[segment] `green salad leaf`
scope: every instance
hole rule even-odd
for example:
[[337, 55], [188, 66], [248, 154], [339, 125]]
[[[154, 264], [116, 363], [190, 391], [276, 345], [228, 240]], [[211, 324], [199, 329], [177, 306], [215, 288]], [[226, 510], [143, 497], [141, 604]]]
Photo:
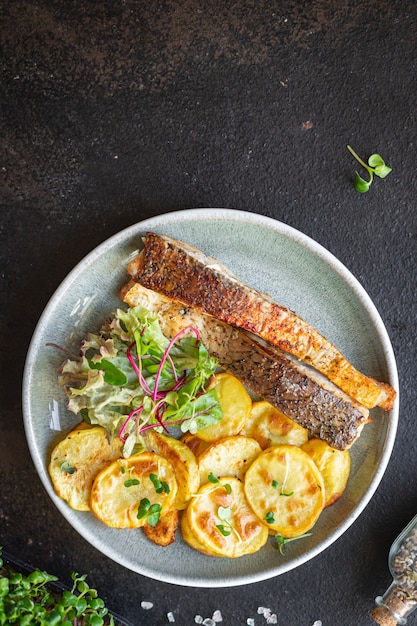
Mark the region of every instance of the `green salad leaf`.
[[111, 437], [118, 436], [124, 441], [123, 453], [126, 458], [143, 447], [143, 433], [150, 428], [167, 431], [169, 427], [179, 427], [182, 432], [195, 432], [220, 421], [224, 416], [215, 390], [206, 390], [209, 380], [217, 370], [218, 362], [210, 356], [200, 339], [197, 329], [191, 326], [182, 330], [170, 340], [162, 333], [157, 316], [140, 306], [126, 310], [118, 309], [111, 320], [105, 324], [97, 334], [89, 334], [81, 344], [81, 357], [67, 359], [60, 368], [58, 382], [64, 388], [68, 398], [68, 409], [92, 424], [98, 424], [105, 428]]

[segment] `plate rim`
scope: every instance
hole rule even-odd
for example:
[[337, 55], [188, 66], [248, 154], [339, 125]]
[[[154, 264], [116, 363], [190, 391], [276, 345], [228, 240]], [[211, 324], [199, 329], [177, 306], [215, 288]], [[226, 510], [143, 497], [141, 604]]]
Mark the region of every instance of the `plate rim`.
[[[299, 567], [325, 550], [347, 531], [367, 506], [379, 485], [388, 465], [394, 445], [398, 425], [399, 405], [399, 382], [398, 371], [392, 344], [380, 314], [369, 295], [360, 282], [342, 262], [330, 251], [317, 241], [292, 226], [274, 218], [261, 214], [230, 208], [190, 208], [158, 214], [135, 223], [117, 232], [95, 247], [77, 263], [56, 288], [43, 310], [34, 329], [28, 348], [24, 366], [22, 384], [22, 408], [25, 434], [30, 453], [39, 477], [48, 495], [65, 519], [84, 540], [95, 546], [93, 539], [81, 533], [74, 523], [67, 516], [68, 505], [63, 501], [52, 496], [50, 482], [42, 465], [42, 473], [36, 462], [37, 453], [35, 444], [30, 436], [30, 401], [29, 397], [31, 370], [36, 350], [36, 339], [55, 303], [68, 287], [85, 268], [108, 250], [126, 241], [139, 231], [156, 230], [167, 221], [178, 223], [183, 221], [224, 219], [241, 222], [249, 222], [256, 226], [267, 228], [289, 238], [310, 251], [341, 277], [353, 291], [371, 320], [378, 337], [387, 370], [388, 382], [397, 390], [397, 396], [390, 417], [380, 461], [373, 478], [365, 492], [353, 511], [328, 537], [306, 552], [286, 563], [265, 571], [228, 578], [218, 578], [190, 579], [183, 575], [174, 576], [157, 574], [146, 567], [133, 567], [125, 562], [112, 546], [107, 546], [104, 554], [121, 565], [140, 574], [159, 581], [184, 586], [213, 588], [220, 587], [231, 587], [263, 581], [285, 573]], [[99, 546], [98, 551], [104, 552]]]

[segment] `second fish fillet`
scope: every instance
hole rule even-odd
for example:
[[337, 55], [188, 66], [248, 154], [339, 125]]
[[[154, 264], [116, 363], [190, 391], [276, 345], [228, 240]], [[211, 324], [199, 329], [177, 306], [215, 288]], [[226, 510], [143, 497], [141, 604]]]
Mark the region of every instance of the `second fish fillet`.
[[342, 450], [349, 448], [359, 436], [364, 425], [370, 419], [368, 410], [353, 400], [317, 372], [306, 366], [277, 349], [266, 346], [249, 333], [235, 328], [199, 311], [181, 304], [131, 281], [121, 292], [122, 299], [131, 307], [141, 306], [158, 315], [158, 320], [164, 334], [171, 338], [180, 330], [188, 326], [193, 326], [198, 329], [202, 342], [212, 356], [217, 358], [222, 368], [234, 375], [253, 392], [268, 401], [291, 419], [306, 428], [313, 435], [327, 442], [331, 447]]

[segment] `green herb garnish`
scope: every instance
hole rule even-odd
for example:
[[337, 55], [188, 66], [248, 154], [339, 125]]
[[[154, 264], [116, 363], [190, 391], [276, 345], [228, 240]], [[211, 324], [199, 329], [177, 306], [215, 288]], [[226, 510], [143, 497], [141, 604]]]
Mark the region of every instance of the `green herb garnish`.
[[10, 626], [14, 625], [25, 626], [114, 626], [114, 619], [105, 606], [103, 600], [98, 597], [97, 591], [89, 586], [86, 581], [86, 575], [80, 575], [74, 572], [70, 575], [73, 581], [72, 589], [63, 591], [59, 593], [48, 585], [57, 581], [57, 577], [37, 569], [27, 575], [6, 564], [1, 556], [2, 552], [0, 547], [0, 626]]
[[64, 461], [60, 466], [60, 469], [61, 471], [71, 475], [72, 474], [74, 474], [76, 470], [68, 461]]
[[140, 503], [138, 508], [137, 517], [139, 519], [146, 517], [147, 523], [151, 526], [156, 526], [159, 521], [162, 509], [161, 505], [157, 503], [153, 504], [147, 498], [143, 498]]
[[273, 524], [275, 521], [275, 517], [273, 512], [271, 511], [269, 511], [265, 516], [264, 518], [267, 524]]
[[297, 537], [291, 538], [284, 538], [280, 533], [276, 533], [275, 536], [278, 546], [278, 548], [281, 554], [284, 555], [284, 545], [285, 545], [290, 542], [305, 538], [312, 535], [312, 533], [306, 533], [303, 535]]
[[154, 486], [156, 493], [160, 494], [163, 493], [169, 494], [170, 492], [170, 488], [167, 482], [163, 481], [160, 480], [156, 474], [150, 473], [149, 477]]
[[369, 179], [368, 181], [361, 177], [357, 171], [354, 181], [354, 186], [357, 191], [364, 193], [368, 191], [373, 181], [374, 174], [380, 178], [385, 178], [393, 169], [387, 166], [382, 158], [379, 154], [372, 154], [368, 160], [368, 164], [363, 161], [351, 147], [347, 144], [347, 148], [354, 157], [369, 174]]
[[226, 507], [220, 506], [217, 511], [217, 514], [220, 519], [226, 523], [222, 524], [215, 525], [222, 535], [226, 537], [230, 535], [233, 529], [231, 522], [232, 514], [232, 510], [230, 506]]
[[201, 342], [198, 330], [192, 326], [184, 328], [170, 340], [163, 334], [159, 325], [158, 316], [138, 305], [126, 310], [117, 310], [112, 320], [104, 325], [98, 334], [89, 334], [82, 343], [79, 357], [67, 359], [60, 368], [59, 382], [64, 388], [69, 399], [68, 408], [92, 424], [98, 424], [105, 428], [110, 437], [119, 436], [124, 443], [123, 454], [125, 458], [143, 449], [143, 433], [152, 428], [168, 431], [168, 427], [179, 427], [181, 431], [194, 433], [220, 421], [223, 415], [215, 389], [206, 390], [209, 380], [217, 370], [218, 362], [210, 356], [206, 348]]
[[225, 489], [227, 494], [230, 495], [232, 492], [232, 488], [230, 484], [228, 483], [220, 483], [220, 481], [211, 471], [208, 476], [208, 479], [210, 483], [221, 485]]
[[140, 484], [140, 482], [138, 479], [132, 478], [130, 479], [129, 479], [124, 482], [124, 486], [128, 488], [134, 486], [136, 486]]
[[280, 490], [280, 494], [278, 495], [288, 497], [294, 495], [294, 491], [288, 492], [284, 492], [283, 489], [282, 485], [279, 484], [276, 480], [272, 480], [271, 485], [274, 489], [279, 490]]

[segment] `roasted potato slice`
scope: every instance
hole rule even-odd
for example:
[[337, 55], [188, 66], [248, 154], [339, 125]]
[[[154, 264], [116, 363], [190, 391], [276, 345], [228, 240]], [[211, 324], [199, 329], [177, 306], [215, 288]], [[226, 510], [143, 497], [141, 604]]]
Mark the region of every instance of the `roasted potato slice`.
[[199, 487], [199, 477], [197, 460], [194, 454], [185, 443], [172, 437], [150, 430], [146, 436], [146, 444], [147, 448], [156, 453], [170, 462], [174, 471], [178, 487], [177, 496], [174, 505], [175, 508], [181, 510], [185, 509], [189, 502], [192, 494], [196, 493]]
[[209, 550], [201, 543], [197, 540], [195, 536], [192, 532], [189, 525], [188, 517], [185, 511], [181, 516], [180, 527], [182, 537], [187, 544], [194, 549], [208, 556], [213, 556], [218, 557], [218, 554]]
[[312, 528], [324, 507], [325, 497], [324, 480], [316, 465], [310, 456], [299, 447], [285, 444], [271, 447], [262, 452], [253, 462], [245, 474], [244, 488], [247, 499], [253, 511], [263, 522], [268, 524], [270, 530], [280, 534], [285, 538], [292, 538], [303, 534]]
[[290, 444], [300, 446], [308, 440], [308, 431], [300, 425], [290, 419], [279, 410], [266, 401], [258, 401], [253, 403], [249, 418], [240, 433], [257, 440], [263, 450], [273, 445], [286, 444]]
[[200, 480], [201, 484], [208, 482], [208, 476], [211, 472], [216, 476], [234, 476], [242, 480], [247, 469], [255, 458], [259, 455], [262, 450], [257, 441], [251, 438], [245, 437], [241, 435], [224, 438], [213, 443], [199, 456], [198, 461]]
[[210, 442], [206, 442], [201, 439], [196, 435], [186, 432], [179, 440], [187, 445], [198, 459], [199, 455], [211, 445]]
[[316, 438], [313, 438], [300, 447], [313, 459], [323, 476], [325, 488], [325, 507], [332, 505], [340, 498], [344, 491], [348, 481], [350, 470], [350, 455], [349, 450], [340, 451], [331, 447], [325, 442]]
[[90, 493], [95, 476], [107, 465], [121, 456], [122, 444], [120, 439], [116, 438], [109, 444], [105, 429], [101, 427], [81, 427], [73, 430], [60, 442], [53, 449], [48, 469], [55, 491], [59, 497], [67, 501], [70, 507], [76, 510], [85, 511], [89, 510]]
[[239, 434], [239, 433], [248, 417], [252, 406], [252, 400], [245, 388], [239, 380], [233, 376], [227, 373], [220, 373], [215, 375], [209, 385], [208, 390], [215, 389], [217, 393], [223, 413], [223, 417], [220, 422], [196, 432], [196, 436], [204, 441], [209, 442], [215, 441], [222, 438]]
[[233, 476], [221, 477], [219, 484], [207, 483], [201, 486], [197, 495], [192, 500], [186, 511], [188, 525], [190, 532], [194, 535], [197, 545], [201, 545], [208, 553], [220, 556], [234, 558], [253, 553], [259, 550], [267, 541], [269, 532], [265, 524], [261, 522], [251, 509], [246, 499], [242, 482]]
[[[144, 452], [125, 459], [120, 459], [112, 463], [102, 470], [95, 478], [91, 492], [90, 507], [98, 519], [108, 526], [116, 528], [136, 528], [141, 527], [150, 522], [150, 514], [154, 511], [162, 517], [164, 513], [173, 508], [177, 492], [177, 485], [173, 468], [167, 460], [152, 452]], [[160, 482], [160, 487], [155, 484], [156, 480]]]
[[156, 525], [154, 527], [146, 523], [143, 527], [143, 531], [147, 538], [157, 545], [165, 547], [171, 544], [175, 541], [179, 520], [179, 510], [173, 509], [164, 513]]

